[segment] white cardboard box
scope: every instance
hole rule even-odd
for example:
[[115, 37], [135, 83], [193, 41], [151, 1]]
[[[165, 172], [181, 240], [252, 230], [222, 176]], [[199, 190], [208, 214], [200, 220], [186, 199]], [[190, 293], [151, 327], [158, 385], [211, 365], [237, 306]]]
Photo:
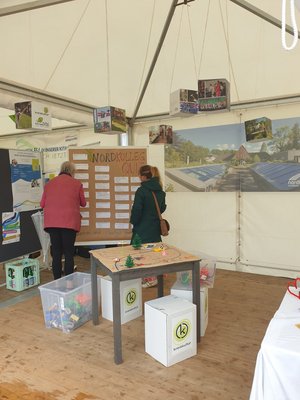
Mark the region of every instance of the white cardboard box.
[[[142, 292], [141, 279], [134, 279], [132, 280], [124, 281], [120, 282], [120, 295], [121, 317], [121, 323], [123, 324], [138, 317], [142, 315]], [[113, 315], [112, 292], [112, 282], [110, 276], [101, 277], [101, 297], [102, 317], [111, 321], [113, 321]]]
[[191, 357], [197, 354], [196, 315], [196, 306], [188, 301], [184, 299], [171, 295], [145, 302], [145, 351], [158, 361], [167, 367]]
[[[204, 336], [208, 323], [208, 289], [207, 287], [204, 287], [200, 288], [200, 324], [201, 336]], [[192, 290], [187, 289], [186, 286], [183, 285], [177, 282], [175, 282], [170, 291], [171, 294], [181, 298], [183, 298], [191, 302], [192, 302]]]

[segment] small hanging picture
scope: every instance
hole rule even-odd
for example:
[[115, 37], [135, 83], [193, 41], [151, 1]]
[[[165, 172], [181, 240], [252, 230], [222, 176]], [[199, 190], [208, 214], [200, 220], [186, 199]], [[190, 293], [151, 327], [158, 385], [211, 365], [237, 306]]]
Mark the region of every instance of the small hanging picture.
[[111, 134], [115, 133], [126, 132], [127, 125], [126, 120], [126, 115], [125, 110], [115, 107], [108, 106], [104, 107], [93, 109], [94, 127], [94, 133], [104, 133]]
[[198, 113], [198, 94], [197, 90], [180, 89], [170, 94], [170, 115], [177, 116], [188, 116], [193, 115]]
[[199, 80], [198, 83], [199, 107], [199, 112], [209, 112], [230, 109], [230, 99], [229, 82], [224, 79], [211, 79], [207, 80]]
[[262, 118], [252, 119], [254, 120], [245, 121], [245, 125], [246, 141], [249, 142], [254, 142], [268, 140], [272, 139], [272, 121], [269, 119], [265, 117], [260, 117]]
[[173, 131], [172, 126], [168, 125], [161, 125], [157, 126], [153, 126], [149, 128], [149, 143], [152, 144], [172, 144], [173, 142]]

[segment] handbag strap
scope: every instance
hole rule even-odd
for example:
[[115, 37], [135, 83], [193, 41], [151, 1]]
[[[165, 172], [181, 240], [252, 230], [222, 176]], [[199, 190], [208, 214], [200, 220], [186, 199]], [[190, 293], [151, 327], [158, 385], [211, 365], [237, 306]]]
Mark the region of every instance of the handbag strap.
[[157, 212], [160, 220], [162, 220], [161, 212], [160, 211], [156, 196], [154, 192], [152, 190], [152, 192], [156, 206]]

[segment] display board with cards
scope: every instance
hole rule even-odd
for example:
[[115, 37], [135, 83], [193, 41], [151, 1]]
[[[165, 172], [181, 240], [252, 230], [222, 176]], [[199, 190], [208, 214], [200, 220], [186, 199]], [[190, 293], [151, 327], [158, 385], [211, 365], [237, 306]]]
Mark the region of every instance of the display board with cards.
[[76, 166], [76, 171], [75, 178], [79, 179], [82, 183], [87, 203], [86, 207], [81, 209], [81, 229], [77, 236], [77, 243], [95, 243], [130, 240], [132, 232], [132, 228], [130, 222], [130, 213], [136, 190], [140, 186], [139, 169], [141, 166], [147, 164], [147, 148], [127, 147], [119, 147], [117, 148], [99, 148], [95, 149], [79, 148], [69, 149], [69, 160], [73, 162]]

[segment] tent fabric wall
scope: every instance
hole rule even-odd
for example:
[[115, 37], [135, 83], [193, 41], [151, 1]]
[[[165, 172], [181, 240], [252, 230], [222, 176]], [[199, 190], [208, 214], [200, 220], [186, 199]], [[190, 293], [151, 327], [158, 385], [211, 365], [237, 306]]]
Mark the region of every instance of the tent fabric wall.
[[240, 230], [241, 234], [240, 265], [240, 269], [243, 271], [255, 272], [280, 276], [295, 277], [300, 274], [300, 256], [299, 252], [300, 234], [300, 224], [299, 213], [300, 193], [274, 193], [242, 193], [241, 198], [241, 217]]
[[236, 200], [236, 193], [195, 193], [191, 192], [177, 193], [167, 192], [167, 209], [165, 215], [171, 226], [170, 233], [164, 240], [164, 241], [197, 255], [204, 253], [214, 256], [218, 260], [219, 266], [228, 269], [236, 269], [236, 263], [238, 254], [237, 249]]
[[300, 269], [299, 243], [300, 239], [300, 224], [299, 213], [294, 211], [299, 209], [300, 193], [242, 193], [241, 197], [236, 193], [199, 193], [185, 192], [171, 193], [167, 192], [167, 199], [168, 206], [165, 215], [171, 225], [171, 231], [165, 241], [194, 254], [206, 253], [215, 257], [218, 261], [218, 267], [232, 270], [277, 276], [292, 277], [299, 277]]
[[[156, 50], [172, 1], [136, 0], [111, 0], [107, 2], [103, 0], [78, 0], [23, 13], [1, 17], [0, 36], [9, 40], [2, 40], [0, 44], [1, 58], [0, 77], [95, 106], [106, 106], [110, 99], [111, 105], [125, 109], [128, 116], [132, 116], [141, 87]], [[282, 49], [280, 29], [259, 18], [228, 0], [197, 0], [177, 7], [139, 111], [138, 116], [156, 114], [169, 111], [169, 93], [181, 88], [196, 89], [198, 79], [226, 78], [231, 84], [231, 101], [235, 102], [300, 93], [300, 82], [296, 78], [300, 67], [299, 44], [294, 51], [288, 52]], [[281, 20], [281, 1], [251, 0], [251, 4]], [[300, 18], [300, 11], [296, 9], [296, 19]], [[106, 4], [108, 17], [106, 26]]]

